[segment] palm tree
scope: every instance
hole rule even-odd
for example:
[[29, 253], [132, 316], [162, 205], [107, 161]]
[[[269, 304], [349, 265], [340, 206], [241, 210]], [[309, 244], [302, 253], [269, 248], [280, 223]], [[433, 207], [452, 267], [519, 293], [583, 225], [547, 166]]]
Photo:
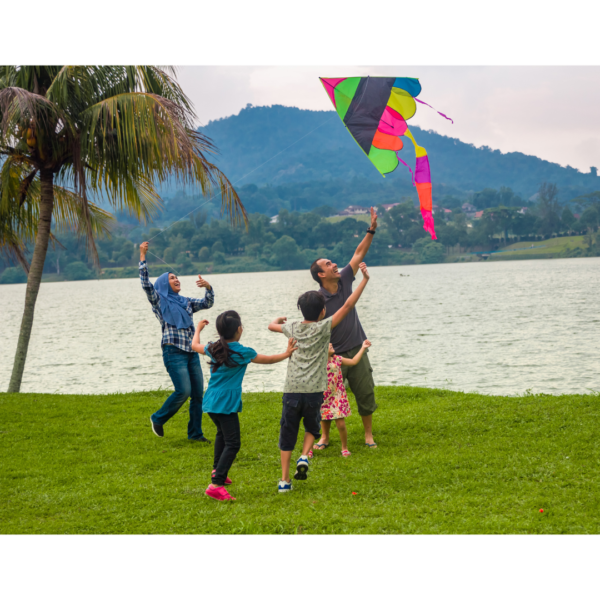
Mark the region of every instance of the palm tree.
[[[203, 194], [210, 194], [216, 185], [221, 195], [222, 210], [235, 222], [246, 221], [246, 213], [237, 194], [224, 174], [205, 155], [217, 151], [210, 140], [194, 129], [195, 114], [189, 100], [175, 80], [173, 69], [144, 66], [0, 66], [0, 252], [22, 263], [28, 273], [24, 311], [12, 374], [8, 392], [19, 392], [33, 323], [34, 311], [48, 245], [52, 237], [52, 222], [77, 230], [86, 241], [89, 253], [98, 265], [94, 235], [106, 230], [109, 215], [94, 203], [93, 199], [105, 199], [117, 210], [124, 210], [144, 221], [153, 215], [161, 203], [156, 187], [172, 178], [182, 183], [198, 183]], [[26, 243], [35, 241], [31, 264], [26, 259]]]

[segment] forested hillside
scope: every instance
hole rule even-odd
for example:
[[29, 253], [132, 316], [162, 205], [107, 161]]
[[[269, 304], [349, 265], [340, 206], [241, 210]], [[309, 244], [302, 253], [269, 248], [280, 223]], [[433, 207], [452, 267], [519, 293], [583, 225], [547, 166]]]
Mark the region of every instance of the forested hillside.
[[[330, 180], [350, 181], [357, 176], [402, 192], [411, 187], [410, 174], [402, 165], [392, 174], [383, 179], [353, 140], [334, 111], [312, 111], [278, 105], [269, 107], [248, 107], [236, 115], [211, 122], [200, 130], [215, 142], [221, 153], [215, 162], [237, 184], [270, 184], [274, 186]], [[537, 192], [539, 185], [545, 181], [558, 185], [562, 201], [600, 188], [600, 182], [595, 174], [586, 173], [517, 152], [504, 154], [486, 147], [479, 147], [411, 125], [411, 129], [419, 143], [427, 148], [431, 166], [435, 194], [441, 183], [458, 189], [465, 193], [480, 191], [485, 188], [509, 187], [524, 198], [528, 198]], [[415, 160], [412, 145], [408, 143], [402, 153], [404, 160], [410, 164]]]

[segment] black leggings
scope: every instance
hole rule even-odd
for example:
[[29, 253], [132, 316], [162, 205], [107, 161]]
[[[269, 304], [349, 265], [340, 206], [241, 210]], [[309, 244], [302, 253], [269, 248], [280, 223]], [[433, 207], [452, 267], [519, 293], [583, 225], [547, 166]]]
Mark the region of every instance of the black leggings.
[[215, 425], [217, 429], [214, 446], [214, 459], [213, 468], [215, 471], [212, 476], [212, 484], [221, 486], [224, 485], [230, 468], [241, 446], [241, 439], [239, 419], [238, 413], [225, 414], [213, 413], [208, 413]]

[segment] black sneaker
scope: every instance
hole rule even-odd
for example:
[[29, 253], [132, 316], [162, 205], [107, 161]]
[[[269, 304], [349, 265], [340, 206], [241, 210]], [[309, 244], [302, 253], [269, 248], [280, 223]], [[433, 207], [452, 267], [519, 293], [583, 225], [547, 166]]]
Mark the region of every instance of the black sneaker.
[[210, 440], [203, 436], [199, 438], [189, 438], [191, 442], [200, 442], [209, 443], [210, 445], [211, 441]]
[[163, 426], [156, 423], [151, 419], [150, 418], [152, 426], [152, 430], [154, 434], [161, 438], [164, 437], [164, 431]]

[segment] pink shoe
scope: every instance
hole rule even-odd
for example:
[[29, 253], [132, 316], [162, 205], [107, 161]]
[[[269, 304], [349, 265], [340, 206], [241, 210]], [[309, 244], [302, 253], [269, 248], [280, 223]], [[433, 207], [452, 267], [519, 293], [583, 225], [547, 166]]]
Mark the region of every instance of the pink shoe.
[[[233, 483], [231, 479], [228, 477], [227, 477], [224, 484], [227, 485], [229, 485]], [[214, 475], [216, 471], [217, 470], [213, 470], [211, 474], [211, 475], [215, 476]]]
[[346, 457], [351, 456], [351, 452], [348, 450], [342, 450], [341, 453], [343, 457]]
[[313, 450], [311, 450], [313, 449], [309, 450], [308, 454], [308, 458], [313, 458]]
[[224, 487], [217, 487], [213, 488], [209, 486], [205, 491], [206, 495], [219, 501], [236, 500], [236, 498], [232, 497]]

